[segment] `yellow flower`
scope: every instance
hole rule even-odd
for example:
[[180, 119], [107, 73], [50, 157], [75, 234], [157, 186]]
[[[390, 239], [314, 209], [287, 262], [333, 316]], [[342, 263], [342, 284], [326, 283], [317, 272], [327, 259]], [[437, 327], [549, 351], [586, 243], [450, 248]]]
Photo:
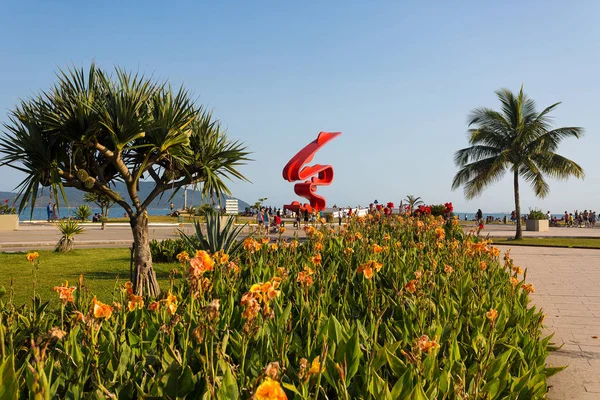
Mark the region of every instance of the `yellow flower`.
[[98, 302], [95, 295], [92, 301], [93, 309], [93, 313], [94, 317], [98, 319], [103, 318], [108, 319], [112, 315], [112, 311], [113, 311], [112, 307], [103, 303], [102, 304], [99, 300]]
[[315, 251], [322, 251], [323, 249], [323, 244], [320, 242], [316, 242], [314, 248], [315, 246]]
[[223, 265], [228, 263], [229, 261], [229, 255], [222, 250], [220, 250], [213, 255], [213, 259], [219, 264]]
[[320, 356], [316, 356], [318, 357], [315, 357], [311, 364], [311, 366], [308, 372], [309, 375], [318, 374], [323, 371], [320, 361]]
[[371, 252], [374, 254], [378, 254], [382, 252], [383, 250], [383, 248], [377, 244], [373, 244], [371, 247]]
[[450, 274], [454, 272], [454, 270], [451, 266], [447, 265], [444, 266], [444, 272], [445, 270], [446, 274]]
[[195, 257], [189, 260], [190, 267], [188, 272], [190, 276], [198, 277], [204, 274], [204, 272], [211, 271], [213, 270], [215, 261], [210, 256], [206, 251], [202, 250], [197, 250]]
[[487, 265], [485, 261], [480, 261], [479, 266], [480, 264], [480, 269], [483, 271], [487, 269]]
[[255, 400], [287, 400], [287, 396], [278, 381], [273, 380], [268, 376], [258, 387], [255, 394]]
[[322, 258], [320, 254], [318, 253], [314, 256], [309, 258], [309, 259], [313, 264], [317, 265], [321, 264]]
[[176, 313], [178, 303], [177, 302], [177, 297], [174, 295], [169, 291], [166, 298], [162, 301], [164, 301], [168, 311], [169, 315], [172, 315]]
[[284, 227], [280, 227], [279, 229], [279, 233], [282, 234], [286, 232], [286, 228]]
[[39, 253], [37, 252], [31, 252], [26, 255], [27, 262], [28, 261], [32, 263], [39, 257]]
[[184, 265], [190, 260], [190, 256], [189, 256], [188, 252], [184, 251], [180, 253], [176, 256], [176, 257], [181, 264]]
[[352, 248], [348, 247], [344, 250], [344, 254], [348, 256], [354, 253], [354, 250]]
[[510, 282], [514, 288], [515, 287], [516, 287], [517, 284], [518, 286], [519, 280], [516, 278], [512, 277], [510, 278]]
[[445, 232], [443, 228], [441, 227], [439, 227], [435, 229], [435, 234], [437, 239], [439, 240], [443, 240], [445, 237]]
[[273, 243], [269, 245], [269, 250], [273, 252], [277, 251], [278, 249], [278, 245], [275, 243]]
[[492, 322], [494, 322], [496, 319], [498, 315], [498, 313], [495, 309], [491, 309], [486, 313], [486, 317]]

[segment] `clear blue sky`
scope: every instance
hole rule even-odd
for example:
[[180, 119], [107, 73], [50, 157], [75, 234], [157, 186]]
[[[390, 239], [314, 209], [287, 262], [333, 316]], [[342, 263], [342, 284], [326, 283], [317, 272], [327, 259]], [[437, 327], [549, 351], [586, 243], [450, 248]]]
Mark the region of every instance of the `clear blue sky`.
[[[428, 204], [453, 201], [458, 211], [509, 211], [513, 209], [512, 180], [507, 177], [475, 200], [466, 202], [461, 190], [449, 190], [454, 172], [453, 153], [466, 145], [466, 116], [475, 106], [499, 107], [493, 92], [502, 86], [517, 91], [521, 83], [540, 108], [557, 101], [564, 102], [554, 114], [557, 125], [583, 126], [587, 131], [583, 139], [564, 142], [560, 152], [580, 163], [586, 171], [586, 180], [552, 181], [550, 197], [536, 200], [529, 188], [522, 189], [522, 210], [535, 205], [558, 213], [568, 209], [600, 208], [600, 181], [598, 101], [600, 90], [600, 1], [546, 1], [450, 2], [348, 1], [333, 2], [215, 2], [130, 2], [2, 1], [0, 8], [0, 122], [18, 100], [52, 84], [56, 69], [70, 65], [87, 66], [93, 59], [106, 69], [118, 65], [186, 85], [220, 119], [232, 138], [244, 140], [256, 159], [242, 170], [253, 183], [232, 183], [233, 194], [250, 203], [263, 196], [276, 206], [297, 199], [292, 184], [281, 179], [281, 170], [291, 156], [323, 130], [344, 132], [320, 151], [313, 161], [334, 166], [334, 184], [317, 190], [333, 205], [366, 205], [374, 200], [399, 202], [407, 193], [421, 196]], [[0, 170], [0, 190], [12, 190], [22, 177], [5, 167]]]

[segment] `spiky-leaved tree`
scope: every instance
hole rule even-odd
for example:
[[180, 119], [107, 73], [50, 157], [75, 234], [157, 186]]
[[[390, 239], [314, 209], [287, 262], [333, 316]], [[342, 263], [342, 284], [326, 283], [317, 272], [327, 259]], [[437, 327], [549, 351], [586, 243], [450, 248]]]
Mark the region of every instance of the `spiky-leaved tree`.
[[513, 177], [515, 209], [517, 216], [517, 222], [515, 240], [522, 237], [519, 184], [519, 177], [530, 183], [536, 196], [543, 198], [549, 193], [549, 186], [543, 175], [558, 179], [565, 179], [571, 176], [583, 179], [584, 175], [583, 169], [576, 163], [556, 153], [558, 146], [563, 139], [571, 137], [580, 138], [583, 134], [583, 129], [579, 127], [566, 127], [551, 129], [550, 113], [561, 103], [556, 103], [546, 108], [541, 112], [537, 112], [534, 101], [526, 96], [521, 88], [517, 96], [505, 88], [495, 92], [502, 105], [502, 113], [486, 108], [474, 109], [468, 118], [469, 126], [475, 126], [468, 131], [470, 147], [459, 150], [455, 153], [454, 161], [460, 169], [455, 176], [452, 185], [453, 190], [463, 185], [465, 196], [470, 199], [479, 195], [488, 185], [501, 179], [507, 170], [511, 170]]
[[[20, 103], [10, 114], [0, 141], [1, 165], [7, 165], [24, 173], [26, 179], [16, 188], [21, 196], [19, 207], [22, 211], [29, 201], [33, 208], [40, 187], [50, 187], [56, 200], [60, 192], [65, 200], [64, 187], [73, 187], [82, 191], [106, 196], [123, 208], [129, 217], [135, 246], [134, 258], [135, 268], [133, 285], [136, 293], [157, 296], [160, 291], [153, 268], [149, 245], [147, 207], [167, 189], [173, 196], [181, 187], [201, 182], [205, 195], [219, 195], [229, 192], [224, 179], [245, 179], [237, 168], [248, 160], [248, 152], [243, 144], [228, 139], [217, 121], [201, 105], [197, 105], [183, 87], [175, 91], [169, 84], [119, 69], [112, 76], [92, 64], [88, 71], [76, 68], [58, 72], [58, 80], [52, 88]], [[139, 198], [139, 180], [151, 180], [154, 184], [153, 190], [144, 198]], [[128, 193], [119, 193], [113, 188], [116, 181], [124, 182]]]

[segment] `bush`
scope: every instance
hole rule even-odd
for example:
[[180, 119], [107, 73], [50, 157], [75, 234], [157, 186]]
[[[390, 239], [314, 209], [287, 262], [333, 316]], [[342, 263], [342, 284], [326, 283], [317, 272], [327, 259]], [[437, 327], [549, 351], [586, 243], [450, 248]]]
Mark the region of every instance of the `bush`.
[[75, 209], [74, 214], [75, 218], [80, 221], [84, 222], [90, 218], [92, 214], [92, 210], [90, 206], [83, 204], [81, 205]]
[[16, 214], [16, 208], [9, 205], [9, 201], [10, 200], [6, 199], [3, 204], [0, 204], [0, 215], [5, 214]]
[[329, 212], [327, 212], [323, 214], [327, 223], [332, 223], [334, 218], [333, 217], [333, 213]]
[[180, 253], [187, 250], [186, 242], [182, 239], [165, 239], [161, 241], [153, 240], [150, 243], [150, 247], [151, 255], [153, 262], [162, 263], [167, 263], [176, 262], [177, 260], [176, 256]]
[[187, 273], [174, 281], [160, 300], [144, 299], [132, 294], [129, 284], [117, 289], [112, 299], [91, 300], [81, 288], [85, 285], [55, 287], [64, 300], [59, 313], [35, 302], [35, 308], [0, 307], [5, 350], [0, 368], [6, 398], [35, 393], [42, 398], [251, 398], [269, 390], [280, 398], [369, 398], [373, 399], [542, 398], [548, 390], [546, 378], [559, 370], [545, 367], [549, 338], [542, 338], [542, 313], [529, 306], [528, 294], [534, 290], [507, 254], [501, 262], [498, 251], [487, 242], [465, 235], [455, 221], [449, 224], [429, 216], [417, 219], [394, 216], [386, 219], [377, 214], [353, 219], [337, 234], [327, 226], [307, 227], [306, 243], [246, 239], [237, 257], [201, 252], [190, 261], [188, 253], [179, 257]]
[[547, 215], [542, 211], [539, 209], [531, 209], [530, 207], [528, 217], [529, 220], [543, 220], [547, 219]]

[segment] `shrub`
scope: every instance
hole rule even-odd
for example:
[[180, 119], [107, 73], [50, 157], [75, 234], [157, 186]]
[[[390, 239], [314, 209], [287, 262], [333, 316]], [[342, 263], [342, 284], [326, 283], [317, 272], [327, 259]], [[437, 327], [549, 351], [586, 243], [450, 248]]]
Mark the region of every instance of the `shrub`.
[[151, 255], [153, 262], [162, 263], [167, 263], [176, 262], [177, 260], [176, 256], [180, 253], [188, 249], [186, 242], [182, 239], [165, 239], [161, 241], [154, 240], [150, 241], [150, 247]]
[[213, 254], [220, 251], [233, 255], [241, 248], [242, 242], [238, 240], [241, 233], [246, 224], [239, 226], [234, 226], [235, 216], [231, 216], [227, 217], [225, 225], [221, 226], [221, 216], [215, 212], [208, 212], [206, 215], [206, 221], [205, 225], [206, 231], [205, 235], [203, 231], [202, 224], [197, 221], [194, 223], [195, 231], [195, 236], [190, 237], [180, 230], [180, 236], [187, 242], [188, 247], [200, 250], [205, 250]]
[[67, 220], [62, 220], [56, 223], [56, 225], [62, 235], [60, 239], [55, 248], [55, 252], [68, 252], [72, 250], [74, 241], [74, 235], [79, 234], [84, 230], [77, 221], [70, 219], [65, 219]]
[[535, 209], [530, 208], [529, 210], [528, 219], [531, 220], [543, 220], [547, 219], [547, 215], [542, 211], [539, 209]]
[[329, 223], [333, 222], [333, 213], [329, 212], [325, 213], [324, 212], [324, 216], [327, 223]]
[[3, 204], [0, 204], [0, 215], [3, 214], [16, 214], [16, 208], [9, 205], [9, 201], [10, 200], [6, 199]]
[[90, 206], [83, 204], [81, 205], [75, 209], [74, 214], [75, 218], [80, 221], [83, 222], [87, 220], [91, 217], [92, 213], [92, 210]]
[[0, 368], [6, 398], [35, 393], [42, 398], [110, 397], [115, 398], [251, 398], [267, 391], [281, 398], [372, 398], [376, 399], [541, 398], [548, 392], [546, 378], [559, 370], [545, 366], [550, 338], [542, 338], [542, 313], [528, 305], [533, 286], [525, 282], [525, 274], [488, 242], [464, 235], [457, 222], [445, 223], [441, 218], [383, 217], [377, 214], [351, 220], [338, 234], [325, 225], [306, 228], [308, 239], [305, 243], [246, 239], [236, 258], [223, 253], [180, 254], [178, 258], [187, 271], [182, 279], [175, 279], [161, 299], [147, 299], [133, 295], [130, 284], [117, 288], [112, 299], [89, 299], [81, 281], [73, 288], [66, 284], [54, 288], [64, 301], [59, 313], [35, 302], [35, 308], [0, 307], [1, 327], [5, 347]]

